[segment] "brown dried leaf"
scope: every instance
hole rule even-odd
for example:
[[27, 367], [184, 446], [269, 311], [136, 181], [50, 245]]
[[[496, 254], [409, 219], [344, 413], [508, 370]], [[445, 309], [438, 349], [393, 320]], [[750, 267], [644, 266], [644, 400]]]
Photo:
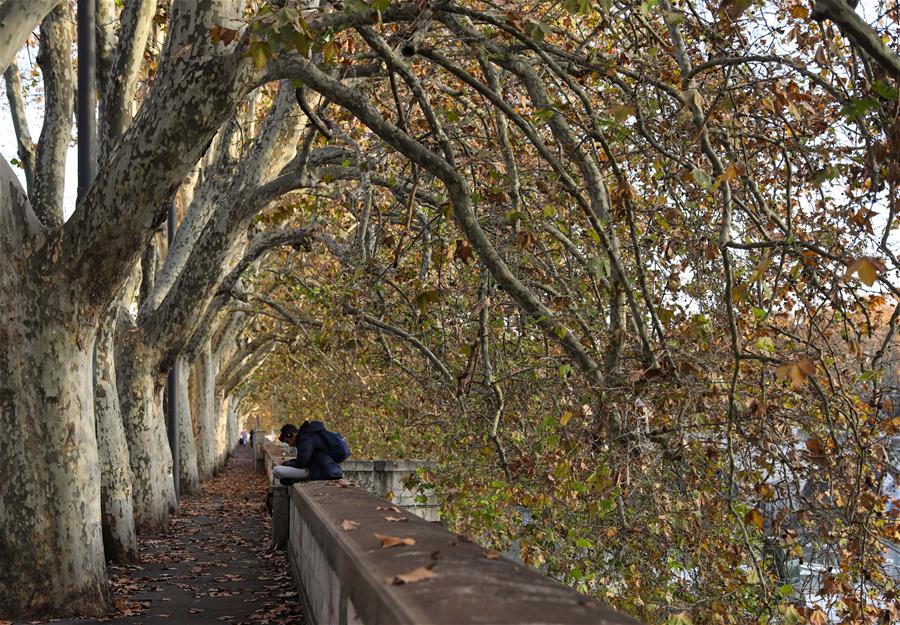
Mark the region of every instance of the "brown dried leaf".
[[482, 553], [483, 557], [487, 559], [495, 560], [499, 558], [500, 556], [499, 552], [498, 552], [494, 550], [489, 550]]
[[345, 519], [341, 522], [341, 526], [343, 530], [347, 531], [351, 531], [357, 529], [360, 524], [354, 521]]
[[413, 583], [429, 580], [437, 576], [433, 571], [425, 567], [420, 567], [407, 573], [385, 578], [386, 583], [394, 585]]
[[388, 548], [396, 546], [405, 545], [410, 546], [416, 543], [415, 539], [408, 537], [397, 537], [376, 533], [374, 534], [379, 540], [383, 548]]
[[810, 376], [816, 374], [816, 366], [814, 362], [808, 358], [803, 358], [797, 362], [797, 367], [807, 375]]
[[408, 518], [404, 517], [385, 516], [385, 519], [390, 522], [408, 522], [409, 520]]

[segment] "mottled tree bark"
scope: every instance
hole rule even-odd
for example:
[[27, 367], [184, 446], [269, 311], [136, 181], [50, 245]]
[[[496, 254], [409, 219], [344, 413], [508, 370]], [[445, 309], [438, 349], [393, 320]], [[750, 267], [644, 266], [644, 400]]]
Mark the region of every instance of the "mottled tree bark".
[[155, 358], [144, 347], [137, 333], [120, 330], [116, 340], [116, 358], [118, 389], [123, 423], [130, 454], [130, 464], [133, 475], [133, 503], [136, 529], [140, 532], [165, 530], [168, 526], [168, 514], [174, 500], [174, 484], [172, 480], [172, 458], [166, 435], [162, 406], [163, 377], [154, 371]]
[[194, 366], [194, 373], [196, 381], [196, 409], [194, 415], [198, 464], [198, 472], [201, 480], [209, 479], [215, 474], [217, 457], [216, 452], [216, 420], [217, 412], [214, 408], [215, 377], [213, 369], [211, 348], [208, 340], [200, 352]]
[[177, 362], [176, 387], [176, 417], [178, 429], [178, 441], [180, 492], [184, 494], [199, 491], [200, 481], [198, 469], [198, 461], [191, 412], [192, 408], [189, 387], [190, 364], [180, 356]]
[[133, 476], [130, 465], [129, 454], [118, 396], [113, 343], [117, 311], [111, 311], [98, 332], [95, 348], [94, 375], [94, 400], [99, 458], [101, 466], [101, 503], [103, 542], [107, 560], [118, 562], [129, 562], [138, 560], [138, 555], [132, 499], [132, 488]]
[[52, 614], [69, 613], [100, 614], [110, 604], [100, 527], [100, 471], [95, 430], [92, 385], [93, 329], [82, 324], [71, 293], [62, 284], [49, 290], [33, 267], [40, 267], [53, 249], [52, 239], [41, 245], [37, 240], [41, 228], [10, 166], [0, 159], [0, 275], [0, 399], [0, 430], [11, 435], [10, 441], [0, 447], [0, 561], [0, 614], [9, 615], [38, 612]]

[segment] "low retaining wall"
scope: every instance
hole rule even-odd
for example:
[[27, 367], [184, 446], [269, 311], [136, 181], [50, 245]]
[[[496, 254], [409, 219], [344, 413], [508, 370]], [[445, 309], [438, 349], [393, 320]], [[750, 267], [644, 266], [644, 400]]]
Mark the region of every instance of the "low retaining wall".
[[[290, 515], [288, 554], [305, 606], [307, 620], [318, 625], [447, 624], [459, 625], [480, 623], [509, 624], [635, 624], [633, 620], [557, 582], [495, 554], [409, 512], [390, 510], [391, 503], [354, 486], [336, 482], [307, 482], [288, 487]], [[383, 548], [375, 533], [415, 540], [415, 544]], [[397, 576], [424, 569], [433, 578], [396, 586]], [[385, 517], [405, 519], [398, 522]]]
[[[432, 489], [423, 490], [416, 487], [408, 488], [407, 484], [417, 473], [421, 469], [433, 466], [434, 462], [415, 460], [391, 461], [387, 460], [348, 460], [340, 464], [344, 479], [368, 491], [374, 495], [388, 499], [392, 504], [405, 509], [429, 521], [438, 521], [440, 516], [438, 503]], [[271, 469], [294, 456], [286, 453], [289, 448], [277, 443], [266, 441], [261, 448], [262, 459], [258, 466], [258, 470], [266, 474], [269, 484], [274, 485]]]
[[438, 503], [432, 489], [408, 488], [407, 483], [420, 469], [432, 467], [434, 462], [414, 460], [397, 461], [377, 460], [348, 460], [341, 464], [344, 479], [376, 496], [389, 500], [392, 504], [405, 509], [428, 521], [437, 521], [441, 518]]

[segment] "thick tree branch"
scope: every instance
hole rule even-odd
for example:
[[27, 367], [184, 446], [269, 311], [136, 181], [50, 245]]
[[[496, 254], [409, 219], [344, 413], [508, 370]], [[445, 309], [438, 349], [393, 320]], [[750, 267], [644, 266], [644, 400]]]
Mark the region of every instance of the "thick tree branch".
[[10, 112], [17, 141], [17, 153], [23, 169], [25, 173], [28, 190], [33, 189], [36, 155], [36, 147], [32, 139], [26, 116], [26, 110], [18, 65], [14, 62], [9, 65], [4, 74], [5, 83]]
[[63, 224], [62, 204], [65, 181], [65, 164], [73, 123], [75, 86], [71, 57], [73, 38], [73, 16], [68, 2], [59, 5], [42, 21], [40, 46], [38, 60], [43, 75], [45, 104], [44, 119], [36, 155], [33, 189], [28, 189], [32, 205], [39, 220], [48, 228], [57, 228]]
[[241, 345], [236, 353], [231, 357], [227, 363], [222, 363], [220, 372], [216, 377], [216, 385], [226, 397], [257, 368], [261, 365], [264, 360], [275, 350], [276, 342], [273, 335], [263, 335]]
[[59, 4], [62, 0], [6, 0], [0, 7], [0, 66], [5, 70], [14, 60], [17, 54], [34, 28]]
[[431, 151], [390, 122], [384, 119], [362, 94], [351, 90], [343, 84], [328, 76], [307, 60], [293, 57], [293, 63], [285, 65], [285, 69], [330, 100], [347, 109], [384, 141], [404, 155], [439, 178], [447, 188], [456, 220], [475, 251], [491, 272], [498, 285], [514, 299], [551, 340], [558, 342], [593, 382], [602, 383], [602, 377], [598, 365], [584, 349], [572, 332], [557, 320], [555, 315], [513, 275], [481, 227], [472, 209], [470, 193], [465, 179], [447, 161]]
[[152, 29], [157, 6], [157, 0], [131, 0], [126, 4], [121, 16], [121, 27], [107, 82], [101, 84], [105, 94], [100, 100], [101, 106], [100, 148], [101, 158], [109, 151], [111, 145], [120, 139], [131, 120], [131, 109], [145, 49]]
[[111, 73], [112, 63], [117, 45], [117, 26], [119, 22], [119, 10], [116, 5], [116, 0], [96, 0], [96, 26], [97, 80], [101, 111], [106, 109], [104, 102], [106, 96], [105, 92]]
[[[269, 118], [251, 150], [243, 159], [238, 173], [194, 245], [184, 267], [157, 308], [145, 318], [143, 325], [147, 341], [155, 346], [168, 362], [176, 350], [188, 340], [196, 323], [196, 311], [205, 309], [215, 293], [216, 286], [222, 278], [223, 267], [228, 257], [237, 253], [235, 246], [241, 233], [246, 232], [249, 221], [263, 207], [278, 196], [262, 192], [265, 187], [256, 186], [273, 168], [276, 172], [284, 162], [293, 156], [299, 131], [299, 119], [291, 85], [283, 85]], [[299, 177], [294, 179], [294, 188], [298, 187]]]
[[441, 375], [445, 382], [451, 386], [455, 385], [455, 380], [446, 366], [430, 349], [419, 340], [401, 328], [397, 327], [366, 313], [359, 309], [346, 304], [342, 307], [345, 313], [355, 316], [363, 322], [377, 329], [402, 339], [409, 343], [422, 353], [432, 364]]
[[[235, 45], [221, 53], [207, 37], [196, 40], [189, 46], [163, 59], [157, 80], [132, 124], [104, 162], [94, 183], [63, 228], [64, 235], [57, 263], [63, 279], [73, 293], [73, 300], [86, 304], [90, 314], [97, 314], [121, 285], [175, 192], [205, 150], [213, 136], [258, 76], [258, 71]], [[205, 12], [192, 13], [179, 11], [174, 20], [204, 20]], [[176, 28], [189, 28], [175, 23]]]
[[832, 21], [851, 42], [869, 54], [874, 61], [895, 79], [900, 80], [900, 57], [884, 43], [879, 34], [873, 29], [843, 0], [816, 0], [811, 17], [820, 21], [826, 18]]

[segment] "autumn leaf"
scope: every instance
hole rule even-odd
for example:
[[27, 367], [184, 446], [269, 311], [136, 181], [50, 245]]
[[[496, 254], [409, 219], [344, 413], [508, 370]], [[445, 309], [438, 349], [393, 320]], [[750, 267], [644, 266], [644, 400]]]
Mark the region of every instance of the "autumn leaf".
[[466, 241], [458, 240], [456, 243], [455, 251], [454, 253], [456, 258], [467, 264], [475, 260], [475, 259], [472, 247]]
[[343, 520], [341, 524], [342, 529], [346, 531], [350, 531], [354, 530], [358, 528], [360, 524], [358, 522], [350, 520]]
[[808, 358], [801, 358], [797, 363], [797, 367], [804, 373], [808, 376], [816, 374], [816, 367], [815, 363]]
[[408, 522], [409, 520], [408, 518], [404, 517], [385, 516], [385, 519], [390, 522]]
[[823, 466], [827, 464], [826, 450], [824, 445], [821, 440], [816, 437], [810, 437], [805, 441], [805, 445], [811, 454], [810, 459], [814, 462]]
[[483, 557], [487, 559], [495, 560], [499, 558], [500, 556], [499, 552], [498, 552], [494, 550], [489, 550], [482, 553]]
[[748, 525], [752, 525], [756, 526], [759, 530], [763, 529], [764, 518], [761, 512], [756, 508], [752, 508], [754, 509], [749, 510], [744, 517], [744, 523]]
[[816, 609], [809, 615], [808, 620], [811, 625], [827, 625], [829, 621], [827, 615], [820, 609]]
[[730, 164], [722, 174], [717, 178], [712, 187], [713, 192], [717, 190], [723, 182], [731, 182], [738, 178], [741, 175], [745, 174], [747, 170], [747, 166], [745, 162], [741, 161], [737, 161], [737, 162]]
[[220, 26], [214, 25], [208, 29], [213, 43], [224, 43], [225, 45], [229, 45], [238, 37], [239, 33], [238, 31], [225, 28]]
[[397, 585], [421, 582], [437, 577], [437, 574], [427, 567], [420, 567], [407, 573], [385, 578], [386, 583], [393, 585]]
[[438, 301], [439, 297], [437, 290], [427, 290], [420, 293], [415, 297], [414, 302], [421, 316], [422, 315], [426, 314], [430, 305]]
[[692, 625], [692, 621], [689, 616], [688, 612], [681, 612], [676, 614], [672, 614], [666, 621], [666, 625]]
[[382, 548], [387, 548], [404, 545], [410, 546], [416, 543], [415, 539], [408, 537], [396, 537], [377, 533], [373, 534], [378, 538], [381, 543]]
[[867, 256], [863, 256], [849, 263], [844, 276], [844, 281], [848, 281], [854, 272], [856, 273], [861, 281], [867, 286], [872, 286], [876, 280], [880, 272], [884, 272], [886, 267], [883, 261], [879, 259]]
[[790, 381], [792, 388], [797, 389], [802, 388], [808, 377], [816, 372], [816, 367], [814, 363], [806, 357], [797, 362], [784, 364], [776, 368], [775, 373], [776, 379], [783, 381]]

